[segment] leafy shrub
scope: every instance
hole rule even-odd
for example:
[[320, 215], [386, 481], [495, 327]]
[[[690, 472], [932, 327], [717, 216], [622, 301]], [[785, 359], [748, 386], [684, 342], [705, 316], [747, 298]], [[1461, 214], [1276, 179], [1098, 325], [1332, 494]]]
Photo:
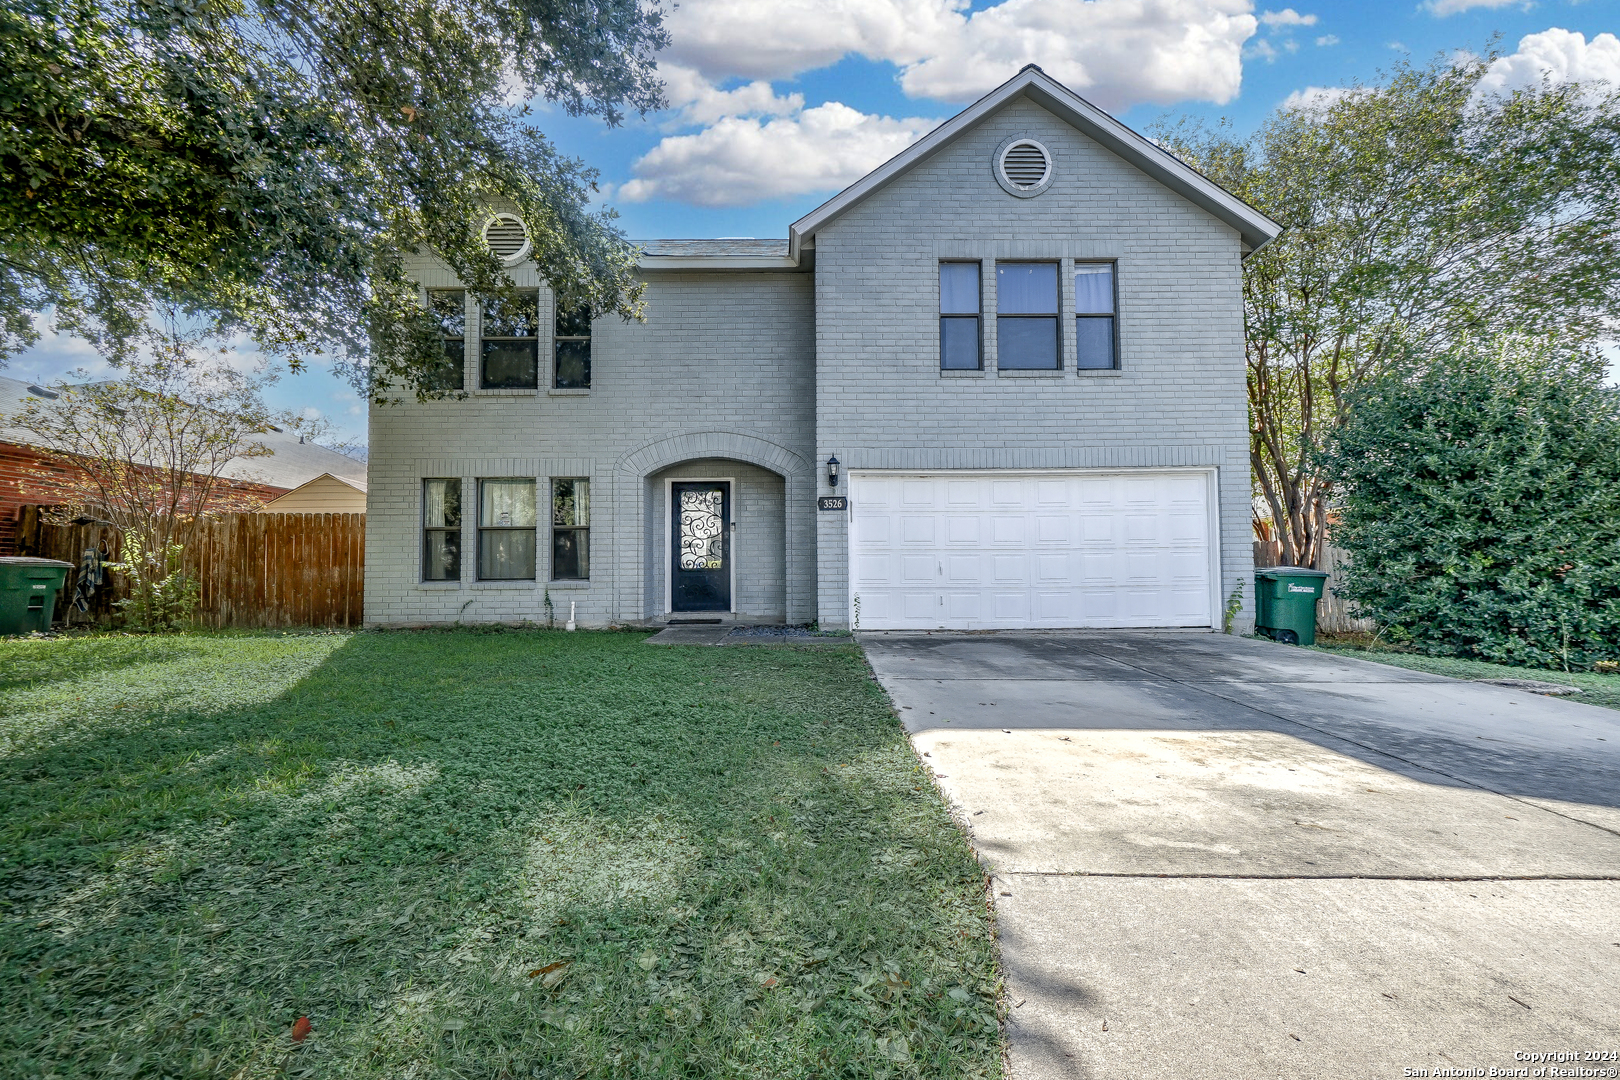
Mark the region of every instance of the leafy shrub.
[[169, 544], [161, 553], [146, 550], [136, 534], [129, 532], [124, 535], [122, 561], [107, 565], [125, 576], [129, 584], [129, 595], [116, 603], [124, 612], [126, 629], [147, 632], [161, 632], [185, 629], [200, 599], [200, 581], [184, 570], [182, 563], [184, 548], [178, 544]]
[[1351, 417], [1330, 445], [1322, 463], [1340, 495], [1333, 539], [1352, 556], [1342, 595], [1387, 628], [1387, 635], [1433, 655], [1472, 656], [1499, 662], [1570, 669], [1620, 656], [1620, 392], [1604, 384], [1605, 366], [1601, 357], [1517, 338], [1496, 345], [1469, 342], [1419, 368], [1392, 372], [1354, 396]]

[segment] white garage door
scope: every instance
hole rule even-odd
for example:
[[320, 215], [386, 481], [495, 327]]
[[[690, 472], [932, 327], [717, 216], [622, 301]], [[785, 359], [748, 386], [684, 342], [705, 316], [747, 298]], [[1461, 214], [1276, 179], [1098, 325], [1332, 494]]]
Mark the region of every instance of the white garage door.
[[852, 474], [850, 481], [851, 527], [851, 599], [862, 629], [1137, 627], [1211, 626], [1212, 622], [1209, 480], [1205, 472], [1138, 471], [1110, 473], [1000, 473]]

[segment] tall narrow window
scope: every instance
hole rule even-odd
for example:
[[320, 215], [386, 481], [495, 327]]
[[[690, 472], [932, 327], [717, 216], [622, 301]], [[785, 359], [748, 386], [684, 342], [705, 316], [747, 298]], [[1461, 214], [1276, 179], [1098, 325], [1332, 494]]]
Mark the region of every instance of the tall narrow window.
[[581, 478], [554, 480], [552, 496], [552, 578], [556, 580], [583, 580], [589, 578], [589, 480]]
[[980, 265], [975, 262], [941, 262], [940, 267], [940, 364], [941, 370], [976, 370], [982, 367]]
[[1077, 369], [1113, 369], [1116, 365], [1115, 305], [1114, 265], [1110, 263], [1077, 263], [1075, 267], [1075, 292]]
[[591, 384], [591, 313], [588, 307], [565, 308], [559, 304], [555, 320], [555, 387], [560, 388], [589, 388]]
[[444, 349], [444, 363], [442, 368], [427, 375], [425, 388], [435, 390], [463, 390], [466, 360], [465, 337], [465, 294], [460, 290], [431, 290], [428, 294], [430, 310], [439, 323]]
[[997, 264], [997, 368], [1002, 369], [1054, 370], [1059, 368], [1058, 319], [1058, 264], [1043, 262], [1006, 262]]
[[461, 510], [462, 481], [458, 478], [444, 479], [424, 479], [423, 484], [423, 531], [422, 578], [429, 581], [460, 580]]
[[535, 389], [538, 384], [538, 293], [531, 291], [519, 292], [487, 302], [483, 307], [481, 385], [486, 388]]
[[536, 500], [535, 481], [531, 479], [485, 479], [479, 481], [478, 577], [482, 580], [532, 580], [535, 576], [536, 531]]

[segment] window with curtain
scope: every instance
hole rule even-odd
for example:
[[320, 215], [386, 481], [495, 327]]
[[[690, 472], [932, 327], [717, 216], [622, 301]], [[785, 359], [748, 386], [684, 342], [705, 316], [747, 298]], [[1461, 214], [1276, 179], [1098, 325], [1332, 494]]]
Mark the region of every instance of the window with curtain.
[[982, 367], [980, 263], [974, 262], [941, 262], [940, 267], [940, 364], [941, 370], [976, 370]]
[[1077, 367], [1081, 369], [1111, 369], [1117, 366], [1115, 325], [1116, 315], [1115, 276], [1113, 263], [1076, 263], [1075, 268], [1075, 294]]
[[535, 576], [536, 534], [536, 485], [534, 479], [482, 479], [479, 483], [478, 576], [482, 580], [533, 580]]
[[481, 332], [481, 386], [485, 388], [535, 389], [538, 385], [538, 292], [522, 291], [512, 295], [491, 300], [484, 305]]
[[553, 479], [552, 488], [552, 560], [551, 577], [555, 580], [584, 580], [589, 578], [589, 480], [582, 478]]
[[428, 389], [441, 390], [459, 390], [463, 389], [466, 359], [465, 340], [466, 317], [465, 296], [463, 290], [429, 290], [428, 295], [429, 308], [439, 323], [444, 349], [444, 363], [442, 369], [428, 374]]
[[461, 507], [462, 482], [459, 478], [423, 479], [423, 533], [422, 578], [428, 581], [460, 579]]
[[554, 349], [555, 353], [554, 384], [557, 388], [589, 388], [591, 384], [591, 310], [587, 307], [564, 308], [558, 305], [554, 327]]
[[1058, 323], [1058, 264], [1048, 262], [1004, 262], [997, 264], [996, 301], [998, 368], [1014, 370], [1054, 370], [1060, 367]]

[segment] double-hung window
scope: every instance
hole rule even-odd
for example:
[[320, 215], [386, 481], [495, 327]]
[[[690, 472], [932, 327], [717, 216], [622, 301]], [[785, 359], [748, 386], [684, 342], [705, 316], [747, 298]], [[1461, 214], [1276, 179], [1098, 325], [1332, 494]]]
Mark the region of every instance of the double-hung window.
[[427, 374], [424, 388], [431, 390], [463, 390], [466, 361], [465, 330], [466, 324], [465, 293], [460, 290], [429, 290], [428, 295], [429, 309], [439, 324], [444, 353], [443, 366]]
[[519, 291], [487, 302], [483, 307], [481, 385], [486, 388], [535, 389], [538, 385], [538, 294], [534, 291]]
[[481, 479], [479, 485], [478, 574], [480, 580], [533, 580], [535, 576], [536, 530], [536, 482], [532, 479]]
[[591, 310], [587, 307], [566, 308], [558, 304], [554, 326], [555, 355], [554, 386], [561, 389], [585, 389], [591, 386]]
[[941, 370], [979, 370], [982, 364], [980, 263], [975, 262], [941, 262], [940, 267], [940, 364]]
[[1077, 369], [1111, 369], [1117, 366], [1115, 323], [1116, 319], [1115, 266], [1111, 263], [1076, 263], [1075, 268], [1075, 293]]
[[423, 480], [422, 504], [423, 512], [422, 578], [427, 581], [460, 580], [461, 510], [462, 481], [458, 478]]
[[997, 369], [1022, 370], [1055, 370], [1060, 367], [1059, 356], [1058, 264], [1049, 262], [1001, 262], [996, 265]]
[[552, 486], [552, 556], [551, 577], [555, 580], [584, 580], [589, 578], [589, 480], [582, 478], [553, 479]]

